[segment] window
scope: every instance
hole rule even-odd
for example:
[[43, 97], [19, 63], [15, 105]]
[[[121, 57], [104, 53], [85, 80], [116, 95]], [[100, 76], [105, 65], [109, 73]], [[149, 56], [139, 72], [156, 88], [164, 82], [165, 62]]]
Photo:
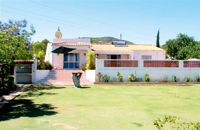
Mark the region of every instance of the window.
[[151, 60], [152, 59], [151, 55], [142, 55], [141, 59], [144, 60]]
[[107, 59], [121, 59], [121, 55], [107, 55]]

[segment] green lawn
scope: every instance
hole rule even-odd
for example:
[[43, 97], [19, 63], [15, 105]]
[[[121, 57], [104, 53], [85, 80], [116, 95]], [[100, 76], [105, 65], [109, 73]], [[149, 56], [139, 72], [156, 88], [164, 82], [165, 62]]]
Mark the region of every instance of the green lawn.
[[[68, 129], [77, 130], [131, 130], [129, 129], [137, 130], [141, 129], [146, 130], [157, 129], [153, 124], [153, 120], [157, 117], [164, 117], [164, 115], [171, 115], [181, 117], [181, 121], [186, 122], [196, 122], [200, 121], [200, 85], [186, 86], [163, 86], [159, 85], [155, 86], [111, 86], [105, 85], [99, 86], [95, 85], [93, 86], [85, 86], [81, 89], [73, 88], [73, 86], [36, 86], [29, 88], [26, 92], [19, 96], [9, 104], [0, 109], [0, 129], [3, 130], [24, 130], [22, 129], [31, 130], [29, 129], [40, 130]], [[175, 96], [175, 91], [179, 95]]]

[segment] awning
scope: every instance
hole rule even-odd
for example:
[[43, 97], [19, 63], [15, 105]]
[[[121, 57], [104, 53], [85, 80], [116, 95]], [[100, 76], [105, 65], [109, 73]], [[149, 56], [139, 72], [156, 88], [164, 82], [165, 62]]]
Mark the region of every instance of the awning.
[[77, 49], [73, 47], [64, 47], [62, 46], [52, 51], [54, 53], [67, 53], [71, 51]]

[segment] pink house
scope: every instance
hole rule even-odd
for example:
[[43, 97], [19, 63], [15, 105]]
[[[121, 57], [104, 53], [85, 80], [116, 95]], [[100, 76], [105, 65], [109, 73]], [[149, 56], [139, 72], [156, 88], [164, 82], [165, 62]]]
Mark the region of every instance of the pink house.
[[[53, 66], [58, 68], [59, 69], [80, 69], [82, 64], [86, 64], [86, 56], [88, 51], [92, 50], [95, 54], [98, 59], [124, 59], [145, 60], [165, 60], [165, 50], [156, 47], [151, 45], [139, 44], [127, 44], [124, 42], [118, 41], [111, 43], [100, 43], [102, 44], [96, 43], [90, 43], [90, 39], [54, 39], [53, 42], [48, 44], [46, 54], [45, 61], [49, 61]], [[51, 53], [56, 49], [60, 48], [59, 47], [71, 48], [75, 49], [67, 53]]]

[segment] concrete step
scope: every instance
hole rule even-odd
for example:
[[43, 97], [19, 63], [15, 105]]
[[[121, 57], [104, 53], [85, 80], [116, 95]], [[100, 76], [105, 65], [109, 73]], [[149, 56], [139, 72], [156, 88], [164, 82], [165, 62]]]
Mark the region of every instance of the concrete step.
[[[54, 70], [50, 71], [48, 75], [43, 79], [42, 79], [39, 81], [37, 82], [40, 84], [66, 84], [73, 85], [72, 74], [72, 72], [83, 72], [80, 70]], [[81, 77], [80, 82], [81, 86], [83, 84], [94, 84], [92, 83], [87, 79], [86, 78], [86, 73], [83, 73]]]

